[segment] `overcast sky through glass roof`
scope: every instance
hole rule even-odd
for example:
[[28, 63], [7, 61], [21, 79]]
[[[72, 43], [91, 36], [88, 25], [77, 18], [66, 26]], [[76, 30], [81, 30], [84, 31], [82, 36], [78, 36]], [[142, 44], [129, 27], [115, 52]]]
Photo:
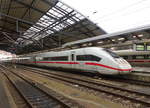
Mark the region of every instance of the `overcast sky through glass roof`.
[[110, 33], [117, 32], [134, 28], [150, 24], [150, 17], [149, 12], [150, 14], [150, 0], [62, 0], [62, 1], [75, 9], [80, 12], [87, 17], [97, 24], [103, 29], [107, 32]]

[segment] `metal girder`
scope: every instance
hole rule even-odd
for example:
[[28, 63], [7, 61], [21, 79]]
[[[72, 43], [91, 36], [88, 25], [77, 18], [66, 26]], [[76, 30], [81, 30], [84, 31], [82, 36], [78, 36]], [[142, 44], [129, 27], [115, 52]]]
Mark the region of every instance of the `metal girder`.
[[[26, 14], [30, 9], [29, 7], [28, 7], [25, 12], [22, 16], [21, 19], [23, 19]], [[32, 6], [35, 0], [32, 0], [31, 4], [29, 5]]]
[[[49, 4], [49, 9], [45, 10], [39, 9], [33, 4], [38, 2], [35, 0], [29, 0], [29, 5], [26, 1], [20, 0], [10, 0], [12, 1], [19, 6], [24, 7], [26, 8], [20, 17], [20, 18], [13, 17], [6, 14], [0, 13], [0, 15], [10, 18], [12, 18], [8, 21], [11, 21], [11, 19], [14, 19], [16, 22], [16, 31], [21, 30], [26, 31], [24, 32], [18, 32], [18, 34], [20, 33], [18, 40], [10, 47], [18, 47], [17, 51], [22, 50], [26, 47], [28, 52], [28, 46], [32, 46], [29, 48], [32, 48], [30, 50], [34, 49], [35, 46], [39, 46], [35, 48], [42, 49], [44, 49], [47, 44], [50, 49], [50, 47], [60, 46], [65, 43], [65, 40], [63, 40], [63, 36], [65, 39], [65, 35], [69, 37], [72, 34], [68, 34], [71, 30], [76, 32], [74, 33], [77, 34], [81, 34], [84, 38], [87, 36], [89, 37], [94, 35], [97, 34], [97, 30], [96, 32], [92, 30], [100, 29], [98, 28], [95, 29], [95, 25], [93, 25], [93, 23], [89, 22], [89, 19], [86, 23], [86, 17], [85, 17], [81, 14], [70, 7], [64, 4], [64, 3], [57, 0], [40, 0], [39, 2], [45, 3], [44, 5], [48, 6]], [[30, 10], [34, 11], [37, 14], [43, 15], [37, 22], [24, 20], [21, 18], [25, 18], [24, 16], [30, 17]], [[40, 21], [46, 19], [46, 18], [52, 22], [46, 23], [45, 21], [45, 25], [38, 21]], [[27, 28], [21, 29], [19, 29], [17, 25], [18, 25], [19, 22], [19, 27], [21, 28], [21, 26], [25, 26]], [[45, 41], [47, 39], [48, 36], [48, 40], [52, 43], [48, 44], [50, 42], [46, 41]], [[79, 27], [75, 25], [77, 24], [75, 23], [79, 23]], [[77, 38], [74, 36], [72, 35], [72, 38]], [[92, 28], [91, 26], [88, 26], [88, 24], [91, 25], [92, 23]], [[83, 23], [80, 21], [85, 20]], [[82, 37], [77, 36], [80, 38], [78, 39], [82, 38]], [[20, 43], [20, 46], [17, 46], [17, 44], [19, 45]], [[84, 28], [86, 29], [82, 29], [82, 27]], [[45, 40], [44, 40], [44, 38], [42, 37], [45, 37]], [[43, 40], [45, 42], [41, 41]], [[71, 29], [69, 28], [72, 27]], [[66, 42], [68, 41], [67, 39]], [[29, 16], [28, 14], [29, 12]], [[65, 31], [66, 29], [66, 33]], [[67, 31], [68, 29], [68, 33]], [[27, 44], [27, 48], [26, 46]]]
[[[71, 33], [66, 32], [62, 31], [58, 31], [60, 32], [56, 32], [53, 34], [50, 35], [63, 36], [61, 35], [68, 36], [66, 35], [70, 36], [72, 34], [73, 37], [75, 34], [74, 35]], [[90, 30], [86, 32], [82, 32], [82, 34], [85, 33], [85, 34], [93, 31], [98, 29], [97, 27], [96, 29]], [[61, 40], [62, 42], [60, 43], [64, 44], [66, 42], [63, 42], [63, 38], [61, 38]], [[83, 26], [79, 27], [76, 27], [77, 32], [78, 30], [79, 29]], [[52, 38], [55, 36], [47, 36], [53, 39], [54, 40], [56, 39]], [[56, 40], [58, 43], [60, 42]], [[88, 25], [87, 23], [85, 26]], [[74, 30], [75, 29], [71, 30], [74, 31]], [[75, 26], [74, 24], [73, 26]], [[76, 35], [78, 35], [77, 33]], [[71, 27], [71, 26], [70, 25], [70, 27]], [[80, 34], [80, 33], [79, 32], [79, 34]]]
[[[57, 34], [54, 35], [59, 35], [57, 36], [62, 35], [67, 37], [65, 38], [69, 38], [70, 36], [73, 37], [76, 35], [80, 35], [80, 32], [78, 30], [77, 33], [71, 33], [75, 30], [70, 30], [72, 31], [61, 31]], [[84, 34], [91, 32], [95, 30], [96, 30], [98, 29], [94, 29], [86, 32], [81, 33]], [[81, 27], [76, 27], [79, 28]], [[76, 38], [76, 37], [75, 36], [75, 38]]]
[[28, 24], [33, 25], [36, 23], [32, 22], [18, 18], [5, 14], [0, 12], [0, 16], [8, 17], [9, 18], [20, 21], [21, 22]]
[[[52, 28], [64, 21], [73, 16], [75, 15], [73, 14], [74, 15], [69, 15], [74, 11], [71, 11], [71, 12], [62, 17], [58, 20], [57, 20], [47, 27], [33, 35], [32, 38], [33, 38], [38, 34], [39, 34], [48, 30], [51, 30], [55, 32], [55, 33], [59, 31], [57, 31]], [[57, 24], [57, 22], [58, 22], [58, 23]]]
[[[8, 16], [12, 2], [12, 0], [10, 0], [8, 9], [7, 14]], [[5, 23], [2, 25], [5, 26]], [[7, 20], [7, 19], [8, 18], [4, 19]]]
[[[16, 9], [18, 9], [27, 8], [23, 6], [21, 7], [22, 6], [12, 7], [11, 5], [11, 10]], [[9, 8], [8, 6], [7, 8], [3, 8], [3, 10], [8, 10]]]
[[[92, 22], [89, 18], [85, 16], [81, 13], [78, 11], [74, 9], [74, 11], [78, 12], [80, 15], [85, 17], [85, 19], [87, 19], [90, 23], [94, 24], [94, 22]], [[63, 3], [61, 4], [65, 5], [70, 8], [72, 8], [70, 6], [66, 4], [61, 1], [58, 2]], [[103, 32], [103, 34], [106, 34], [107, 32], [101, 29]], [[87, 30], [89, 29], [85, 26], [82, 27], [86, 28]], [[75, 16], [79, 21], [80, 19], [79, 18]], [[61, 11], [62, 9], [65, 13], [65, 10], [61, 8]], [[74, 19], [72, 18], [72, 20], [76, 20]], [[83, 25], [82, 22], [81, 25]], [[92, 35], [94, 34], [95, 35], [93, 32]], [[96, 24], [95, 23], [95, 25], [96, 25]], [[98, 26], [97, 25], [97, 27], [98, 27]]]
[[[68, 12], [63, 9], [61, 8], [60, 10], [58, 6], [56, 6], [54, 7], [63, 13], [66, 14]], [[87, 33], [85, 33], [78, 29], [79, 32], [88, 36], [89, 37], [90, 37], [92, 36]], [[42, 0], [45, 2], [51, 5], [52, 5], [49, 1], [45, 0]], [[82, 26], [88, 30], [90, 30], [88, 28], [81, 23]], [[77, 21], [75, 19], [71, 18], [71, 20], [75, 21], [76, 23]], [[91, 33], [92, 35], [96, 35], [92, 32]], [[77, 28], [75, 27], [74, 27], [75, 29]], [[75, 17], [77, 18], [76, 15]], [[78, 19], [80, 20], [79, 17]]]
[[8, 45], [8, 43], [2, 42], [0, 42], [0, 45]]
[[1, 33], [6, 37], [6, 38], [9, 42], [14, 43], [16, 41], [6, 33], [4, 32]]
[[[19, 37], [25, 40], [33, 41], [35, 43], [40, 47], [42, 48], [43, 46], [40, 42], [36, 40], [31, 38], [32, 39], [30, 39], [23, 37]], [[17, 44], [20, 45], [20, 44], [21, 43]]]
[[[76, 28], [76, 26], [73, 26], [74, 29], [79, 31], [81, 33], [89, 37], [90, 37], [92, 36], [87, 33], [82, 32], [81, 30]], [[81, 24], [81, 26], [88, 30], [89, 30], [87, 27], [82, 24], [84, 22], [79, 23]], [[77, 21], [73, 19], [75, 22]], [[92, 33], [92, 35], [93, 35], [93, 34]]]
[[[12, 21], [7, 20], [5, 19], [1, 19], [1, 21], [6, 22], [13, 25], [15, 25], [17, 24]], [[20, 25], [21, 28], [28, 29], [24, 26]], [[17, 31], [16, 30], [16, 32], [17, 32]]]
[[45, 12], [37, 8], [31, 6], [23, 2], [20, 1], [22, 0], [12, 0], [28, 8], [30, 8], [40, 13], [44, 14], [49, 17], [53, 19], [57, 20], [57, 19], [49, 15]]
[[36, 22], [32, 22], [18, 18], [5, 14], [0, 12], [0, 16], [2, 16], [10, 18], [18, 21], [29, 25], [31, 26], [34, 25], [38, 27], [45, 28], [43, 26], [36, 24], [34, 23]]
[[12, 1], [13, 0], [10, 0], [9, 6], [8, 9], [7, 13], [8, 15], [11, 7]]
[[55, 4], [50, 2], [51, 1], [45, 0], [40, 0], [44, 2], [45, 2], [45, 3], [50, 5], [53, 6], [57, 3], [58, 3], [58, 0], [56, 0], [56, 3]]
[[[53, 8], [57, 9], [54, 11], [58, 11], [56, 12], [62, 15], [68, 14], [68, 11], [67, 11], [60, 7], [56, 5], [54, 7], [54, 4], [53, 4], [47, 0], [41, 0], [44, 2], [52, 6], [53, 6]], [[59, 3], [58, 2], [58, 0], [57, 0], [55, 4]], [[75, 19], [71, 18], [69, 19], [73, 20]], [[78, 18], [75, 16], [74, 16], [74, 17]], [[59, 0], [59, 2], [60, 2], [60, 1]], [[72, 10], [73, 10], [73, 9], [72, 8]], [[80, 19], [79, 18], [79, 20], [80, 20]]]
[[[73, 13], [74, 11], [69, 12], [69, 13], [59, 19], [58, 19], [47, 27], [45, 28], [39, 32], [43, 32], [44, 30], [47, 30], [52, 28], [64, 21], [63, 22], [69, 18], [75, 15], [75, 14], [72, 15], [70, 16], [71, 13]], [[58, 23], [57, 22], [58, 22]], [[57, 23], [57, 24], [56, 24]]]
[[[60, 35], [71, 36], [72, 33], [71, 33], [72, 31], [75, 31], [75, 30], [78, 32], [79, 32], [78, 34], [74, 34], [74, 35], [72, 35], [72, 36], [77, 35], [81, 33], [81, 34], [87, 35], [89, 33], [99, 29], [99, 28], [95, 28], [95, 29], [89, 30], [85, 32], [85, 31], [80, 30], [83, 26], [81, 25], [81, 23], [83, 23], [85, 20], [82, 20], [82, 22], [79, 21], [79, 22], [76, 23], [70, 26], [69, 26], [62, 31], [59, 31], [59, 33], [55, 35], [59, 35], [60, 34]], [[89, 24], [84, 24], [85, 27], [88, 26]], [[68, 29], [71, 29], [69, 31], [64, 31]], [[79, 27], [76, 27], [77, 24]], [[92, 35], [92, 36], [95, 36], [95, 35]], [[88, 36], [88, 37], [91, 37], [91, 36]], [[66, 34], [65, 32], [67, 32]], [[80, 27], [79, 24], [80, 24]], [[68, 32], [70, 32], [68, 33]]]
[[7, 31], [12, 32], [13, 32], [17, 34], [17, 32], [12, 29], [6, 28], [2, 26], [0, 26], [0, 28], [2, 28], [0, 31], [7, 30], [4, 32], [9, 32]]

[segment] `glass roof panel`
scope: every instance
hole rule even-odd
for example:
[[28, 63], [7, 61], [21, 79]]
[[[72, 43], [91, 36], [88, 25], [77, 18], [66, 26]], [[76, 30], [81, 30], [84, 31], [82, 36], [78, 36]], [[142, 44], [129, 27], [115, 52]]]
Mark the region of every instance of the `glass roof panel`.
[[[85, 18], [84, 16], [79, 13], [75, 11], [73, 11], [73, 9], [68, 6], [67, 5], [62, 3], [63, 2], [58, 2], [55, 7], [51, 8], [47, 13], [49, 15], [55, 18], [52, 18], [46, 15], [43, 15], [36, 23], [36, 24], [29, 28], [23, 35], [23, 36], [27, 38], [27, 37], [30, 38], [32, 37], [34, 39], [40, 39], [44, 37], [59, 31], [65, 28], [70, 25], [74, 24], [76, 22], [80, 21], [80, 20]], [[68, 18], [68, 14], [72, 17], [70, 18], [69, 16]], [[71, 12], [73, 13], [70, 13]], [[27, 41], [26, 42], [27, 44]]]

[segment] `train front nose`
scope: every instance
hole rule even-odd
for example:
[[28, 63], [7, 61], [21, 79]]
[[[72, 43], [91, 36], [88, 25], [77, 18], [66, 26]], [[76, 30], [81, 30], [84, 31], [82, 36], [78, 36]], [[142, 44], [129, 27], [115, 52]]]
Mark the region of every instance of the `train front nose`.
[[120, 74], [127, 74], [131, 72], [132, 70], [132, 68], [130, 64], [125, 60], [121, 58], [117, 60], [117, 62], [119, 65], [119, 71], [118, 69], [119, 73]]
[[119, 74], [127, 74], [131, 73], [132, 69], [132, 67], [124, 68], [126, 67], [120, 67], [120, 70], [118, 70]]

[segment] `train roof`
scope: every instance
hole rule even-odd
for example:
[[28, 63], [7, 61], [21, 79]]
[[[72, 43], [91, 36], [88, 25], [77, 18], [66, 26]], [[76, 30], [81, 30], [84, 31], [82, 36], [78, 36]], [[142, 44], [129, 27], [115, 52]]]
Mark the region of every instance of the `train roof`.
[[150, 51], [138, 51], [130, 49], [128, 50], [123, 50], [113, 51], [119, 55], [141, 55], [150, 54]]
[[84, 48], [72, 49], [66, 50], [62, 50], [58, 51], [60, 50], [54, 51], [50, 51], [37, 53], [36, 54], [32, 54], [20, 55], [20, 57], [26, 57], [29, 56], [27, 57], [34, 56], [50, 53], [61, 52], [74, 51], [78, 51], [76, 50], [80, 51], [78, 50], [89, 49], [87, 50], [94, 49], [104, 49], [100, 47], [86, 47]]
[[[84, 48], [72, 49], [59, 51], [49, 51], [52, 52], [62, 52], [73, 51], [77, 51], [82, 50], [85, 49], [83, 50], [87, 49], [89, 50], [90, 49], [104, 49], [100, 47], [86, 47]], [[50, 52], [48, 52], [44, 52], [42, 53], [39, 54], [48, 53]]]

